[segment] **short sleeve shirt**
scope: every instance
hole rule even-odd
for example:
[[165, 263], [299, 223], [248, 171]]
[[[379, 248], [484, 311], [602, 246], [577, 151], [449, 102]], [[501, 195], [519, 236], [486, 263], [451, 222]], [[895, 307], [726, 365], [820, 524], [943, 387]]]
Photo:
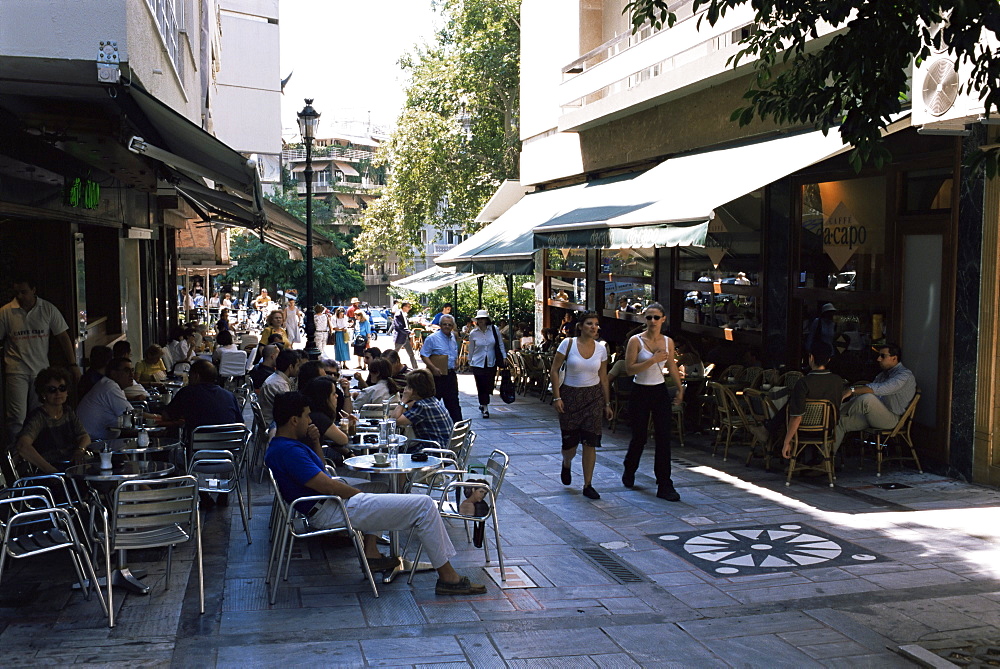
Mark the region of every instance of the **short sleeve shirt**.
[[[322, 461], [313, 450], [301, 442], [283, 437], [273, 437], [265, 454], [265, 463], [273, 474], [283, 498], [289, 502], [301, 497], [311, 496], [319, 493], [304, 484], [320, 473], [325, 472]], [[299, 508], [301, 512], [308, 512], [309, 508]]]
[[58, 419], [53, 419], [40, 406], [30, 412], [20, 433], [17, 438], [27, 437], [41, 457], [53, 464], [60, 461], [70, 459], [79, 439], [87, 433], [75, 412], [69, 406], [64, 406], [63, 415]]
[[403, 414], [411, 423], [416, 438], [434, 441], [440, 444], [442, 448], [446, 448], [450, 440], [454, 425], [453, 421], [441, 401], [433, 397], [428, 397], [417, 401], [408, 409]]
[[843, 397], [844, 387], [844, 380], [838, 375], [825, 370], [813, 370], [798, 381], [792, 390], [788, 404], [790, 416], [802, 416], [805, 412], [806, 399], [819, 400], [828, 399], [838, 411]]
[[65, 320], [53, 304], [40, 298], [36, 298], [36, 303], [30, 311], [24, 311], [15, 299], [0, 309], [0, 340], [7, 339], [5, 359], [7, 373], [37, 376], [39, 372], [49, 366], [48, 352], [50, 336], [60, 334], [69, 330]]
[[607, 348], [602, 342], [596, 341], [594, 351], [590, 358], [584, 358], [580, 353], [578, 346], [578, 337], [564, 339], [557, 348], [557, 352], [562, 353], [566, 358], [566, 369], [564, 384], [573, 387], [591, 387], [600, 383], [600, 369], [602, 364], [607, 358]]
[[453, 332], [450, 337], [439, 331], [428, 336], [424, 341], [421, 347], [421, 356], [428, 357], [432, 355], [448, 355], [448, 369], [455, 369], [457, 360], [458, 350], [458, 342]]

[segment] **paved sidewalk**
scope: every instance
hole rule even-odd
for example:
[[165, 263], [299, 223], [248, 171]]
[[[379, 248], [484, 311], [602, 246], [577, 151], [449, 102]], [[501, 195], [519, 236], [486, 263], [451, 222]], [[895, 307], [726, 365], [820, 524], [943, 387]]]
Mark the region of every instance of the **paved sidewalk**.
[[[268, 553], [269, 494], [264, 486], [254, 489], [253, 545], [247, 546], [235, 504], [205, 512], [206, 614], [199, 617], [189, 548], [177, 553], [170, 590], [163, 588], [163, 553], [143, 552], [154, 590], [148, 597], [117, 594], [119, 626], [108, 631], [97, 605], [68, 590], [69, 568], [64, 555], [12, 568], [0, 584], [0, 666], [75, 664], [198, 667], [229, 666], [722, 667], [912, 666], [895, 650], [906, 643], [934, 649], [989, 647], [1000, 639], [1000, 492], [928, 474], [895, 471], [877, 480], [870, 462], [860, 473], [850, 461], [836, 488], [799, 480], [786, 488], [781, 474], [743, 466], [744, 449], [737, 447], [727, 463], [712, 457], [707, 437], [688, 436], [686, 448], [674, 447], [674, 481], [683, 501], [674, 504], [656, 498], [650, 450], [644, 459], [633, 491], [619, 481], [628, 432], [606, 433], [593, 484], [603, 498], [594, 502], [582, 497], [578, 456], [571, 487], [559, 483], [559, 435], [554, 410], [535, 397], [523, 397], [506, 407], [495, 397], [490, 419], [473, 421], [479, 436], [472, 459], [484, 461], [493, 447], [509, 452], [513, 460], [500, 502], [504, 553], [511, 576], [504, 589], [484, 572], [483, 552], [467, 543], [461, 525], [451, 526], [459, 571], [489, 585], [485, 596], [436, 597], [433, 574], [418, 574], [412, 587], [402, 579], [380, 587], [376, 600], [360, 578], [353, 551], [335, 540], [300, 544], [276, 606], [268, 607], [263, 580]], [[476, 413], [472, 377], [460, 379], [466, 415]], [[877, 488], [875, 483], [894, 483], [909, 487]]]

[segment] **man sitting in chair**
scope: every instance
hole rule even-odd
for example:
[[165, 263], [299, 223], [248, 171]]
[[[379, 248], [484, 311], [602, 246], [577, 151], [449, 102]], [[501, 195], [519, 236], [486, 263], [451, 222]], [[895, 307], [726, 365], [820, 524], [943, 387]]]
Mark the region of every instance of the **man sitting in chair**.
[[401, 402], [392, 415], [399, 426], [411, 425], [416, 439], [438, 442], [440, 448], [447, 448], [455, 424], [440, 399], [436, 399], [435, 378], [427, 368], [408, 372], [406, 376], [406, 385]]
[[834, 452], [838, 449], [846, 433], [871, 428], [878, 430], [889, 430], [894, 428], [916, 394], [917, 386], [913, 373], [901, 363], [901, 348], [894, 344], [887, 344], [879, 347], [878, 361], [882, 370], [876, 377], [874, 382], [851, 387], [843, 393], [843, 400], [851, 399], [843, 408], [837, 425]]
[[214, 365], [208, 360], [199, 359], [191, 364], [188, 385], [181, 389], [164, 410], [164, 416], [169, 420], [183, 422], [185, 434], [189, 436], [193, 429], [206, 425], [243, 424], [244, 420], [239, 402], [233, 393], [218, 385], [218, 373]]
[[[365, 554], [373, 571], [385, 571], [396, 566], [397, 558], [384, 558], [377, 549], [376, 535], [384, 531], [414, 529], [438, 575], [436, 595], [460, 595], [483, 594], [486, 588], [457, 573], [449, 561], [456, 553], [433, 498], [425, 495], [365, 493], [329, 476], [316, 452], [308, 445], [319, 438], [318, 429], [311, 423], [309, 401], [302, 393], [288, 392], [274, 398], [273, 416], [278, 428], [265, 455], [265, 462], [273, 474], [283, 498], [290, 502], [298, 498], [318, 494], [339, 496], [343, 499], [354, 527], [365, 533]], [[298, 509], [307, 515], [310, 525], [317, 528], [339, 527], [343, 522], [338, 505], [323, 502], [314, 504], [308, 509]]]
[[791, 392], [787, 407], [788, 425], [784, 440], [782, 455], [786, 459], [791, 457], [793, 438], [801, 423], [806, 409], [806, 400], [829, 400], [835, 407], [839, 407], [844, 391], [844, 380], [838, 375], [827, 370], [826, 366], [833, 354], [833, 347], [825, 341], [815, 341], [811, 347], [808, 360], [811, 371], [797, 382]]

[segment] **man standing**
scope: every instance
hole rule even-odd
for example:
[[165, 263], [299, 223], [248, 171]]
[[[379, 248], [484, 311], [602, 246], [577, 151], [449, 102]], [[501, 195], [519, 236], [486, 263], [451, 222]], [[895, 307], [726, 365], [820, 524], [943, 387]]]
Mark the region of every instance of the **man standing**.
[[917, 387], [913, 373], [901, 364], [901, 349], [896, 344], [888, 344], [879, 347], [878, 361], [882, 370], [872, 383], [851, 387], [842, 394], [843, 399], [853, 398], [843, 407], [836, 431], [835, 451], [838, 449], [846, 433], [865, 429], [870, 427], [876, 429], [893, 429], [916, 393]]
[[439, 322], [440, 329], [426, 338], [421, 349], [421, 357], [428, 369], [434, 375], [435, 396], [443, 401], [454, 423], [463, 420], [459, 399], [456, 365], [459, 347], [455, 332], [455, 320], [453, 316], [443, 315]]
[[352, 297], [350, 301], [350, 305], [346, 311], [346, 318], [353, 323], [355, 319], [355, 313], [359, 308], [360, 300], [356, 297]]
[[400, 307], [394, 318], [394, 349], [397, 353], [401, 348], [405, 348], [409, 356], [412, 368], [417, 368], [417, 363], [410, 339], [411, 332], [408, 325], [408, 314], [412, 308], [410, 302], [403, 302]]
[[442, 307], [440, 312], [435, 315], [432, 320], [430, 325], [435, 326], [440, 326], [440, 322], [443, 316], [451, 314], [452, 310], [452, 303], [445, 303]]
[[[435, 592], [439, 595], [468, 595], [485, 593], [486, 587], [456, 573], [449, 560], [456, 554], [433, 498], [426, 495], [365, 493], [329, 476], [320, 457], [307, 443], [316, 443], [319, 438], [318, 429], [311, 423], [309, 402], [303, 394], [295, 392], [275, 397], [274, 414], [277, 425], [276, 435], [271, 441], [265, 455], [265, 462], [273, 474], [283, 498], [290, 503], [299, 498], [318, 494], [335, 495], [342, 498], [354, 527], [365, 533], [365, 553], [372, 570], [383, 571], [394, 568], [398, 563], [398, 558], [386, 558], [379, 553], [375, 536], [383, 531], [414, 530], [438, 576]], [[343, 520], [338, 504], [325, 502], [308, 504], [310, 509], [298, 509], [309, 517], [309, 525], [318, 529], [342, 526]]]
[[66, 321], [53, 304], [37, 296], [35, 283], [27, 279], [19, 279], [13, 282], [14, 299], [0, 309], [0, 340], [6, 340], [5, 363], [5, 396], [7, 428], [11, 439], [21, 431], [28, 408], [38, 403], [32, 388], [34, 379], [40, 371], [50, 366], [48, 355], [50, 336], [54, 337], [62, 350], [67, 363], [71, 365], [74, 383], [79, 383], [81, 373], [69, 335]]
[[816, 341], [810, 351], [809, 358], [810, 372], [799, 380], [792, 389], [787, 407], [788, 425], [783, 445], [782, 456], [790, 459], [793, 437], [800, 425], [805, 411], [807, 399], [818, 400], [829, 400], [838, 411], [844, 391], [844, 379], [826, 369], [833, 352], [833, 347], [824, 342]]
[[292, 389], [292, 378], [297, 377], [298, 371], [303, 359], [296, 350], [287, 349], [279, 352], [275, 362], [275, 372], [269, 376], [260, 389], [260, 403], [265, 424], [270, 425], [273, 420], [273, 405], [275, 397]]

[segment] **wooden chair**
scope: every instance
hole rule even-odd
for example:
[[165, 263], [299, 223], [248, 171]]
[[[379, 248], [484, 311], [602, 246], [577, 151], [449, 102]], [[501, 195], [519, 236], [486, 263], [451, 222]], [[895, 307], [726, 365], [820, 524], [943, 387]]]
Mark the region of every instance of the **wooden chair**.
[[727, 461], [729, 449], [733, 435], [741, 431], [747, 435], [751, 435], [750, 425], [743, 407], [731, 390], [723, 384], [712, 382], [710, 385], [716, 400], [717, 417], [719, 426], [719, 431], [713, 449], [714, 458], [725, 431], [725, 445], [723, 453], [723, 461]]
[[790, 388], [794, 386], [804, 375], [798, 371], [788, 371], [781, 376], [777, 385], [778, 385]]
[[737, 380], [742, 376], [744, 369], [743, 365], [734, 364], [729, 366], [719, 374], [717, 378], [726, 383], [729, 378]]
[[[820, 471], [828, 475], [829, 487], [834, 487], [835, 477], [833, 459], [834, 432], [837, 420], [837, 408], [828, 400], [807, 400], [805, 410], [798, 428], [792, 438], [792, 450], [787, 472], [786, 486], [790, 486], [792, 476], [801, 471]], [[818, 465], [802, 465], [797, 461], [807, 446], [815, 447], [822, 458], [822, 463]]]
[[468, 340], [462, 340], [460, 350], [456, 359], [456, 371], [463, 372], [468, 369]]
[[[882, 466], [885, 462], [896, 461], [912, 460], [921, 474], [922, 470], [910, 433], [913, 417], [921, 394], [918, 389], [913, 398], [893, 428], [882, 430], [871, 428], [862, 431], [860, 440], [861, 446], [861, 458], [863, 462], [863, 452], [865, 444], [874, 444], [876, 451], [877, 476], [881, 477]], [[896, 451], [896, 455], [886, 457], [885, 452], [890, 442], [894, 444]], [[899, 441], [904, 442], [910, 451], [909, 455], [905, 454]]]
[[614, 433], [617, 427], [618, 422], [622, 419], [622, 414], [628, 406], [631, 396], [633, 383], [631, 377], [627, 376], [622, 376], [615, 379], [611, 386], [611, 390], [612, 418], [609, 422], [609, 426]]
[[764, 458], [765, 470], [769, 470], [775, 447], [776, 436], [767, 435], [765, 424], [777, 414], [777, 410], [767, 394], [759, 390], [750, 388], [743, 391], [743, 398], [747, 406], [750, 425], [750, 431], [753, 437], [746, 463], [750, 467], [753, 458], [758, 456]]

